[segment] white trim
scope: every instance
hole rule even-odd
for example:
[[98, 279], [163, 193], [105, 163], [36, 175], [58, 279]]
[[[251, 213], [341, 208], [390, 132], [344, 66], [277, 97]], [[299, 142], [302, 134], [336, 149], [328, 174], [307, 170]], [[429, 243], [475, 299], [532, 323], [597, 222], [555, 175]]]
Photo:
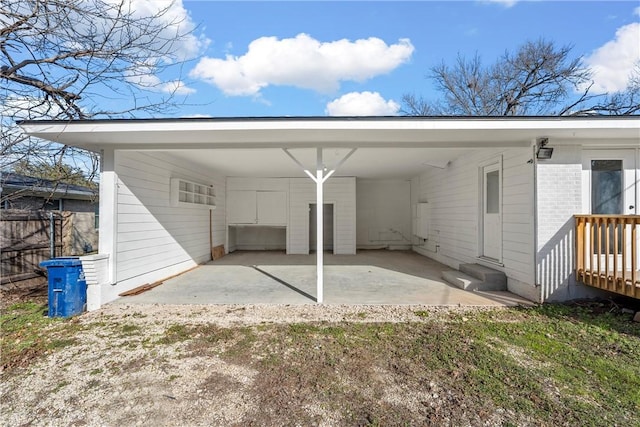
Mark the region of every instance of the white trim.
[[636, 171], [635, 175], [636, 183], [636, 191], [635, 208], [635, 212], [636, 214], [640, 214], [640, 148], [636, 148], [636, 165], [635, 163]]
[[470, 118], [392, 118], [307, 119], [286, 118], [266, 119], [137, 120], [91, 121], [29, 121], [19, 124], [27, 134], [69, 145], [92, 149], [113, 145], [121, 149], [143, 150], [148, 149], [237, 148], [349, 147], [528, 147], [531, 140], [544, 135], [552, 143], [560, 141], [579, 141], [583, 144], [593, 141], [620, 143], [621, 139], [637, 143], [640, 126], [640, 118], [612, 117], [592, 119], [584, 118], [528, 118], [524, 119]]
[[503, 267], [505, 266], [503, 262], [490, 258], [482, 256], [479, 256], [476, 258], [478, 262], [483, 263], [488, 265], [486, 266], [494, 266]]
[[[610, 160], [622, 160], [624, 166], [629, 166], [623, 161], [631, 158], [635, 164], [633, 166], [634, 172], [632, 180], [635, 180], [636, 191], [631, 202], [628, 201], [628, 194], [624, 195], [625, 206], [623, 206], [624, 214], [636, 214], [640, 211], [638, 205], [640, 201], [640, 185], [638, 185], [640, 164], [638, 158], [638, 149], [633, 150], [621, 148], [622, 149], [594, 149], [582, 150], [582, 178], [581, 182], [582, 200], [582, 214], [591, 214], [591, 168], [590, 161], [595, 159]], [[631, 168], [625, 168], [623, 171], [623, 189], [629, 187], [630, 183], [624, 178], [629, 176], [626, 171]], [[628, 207], [629, 203], [633, 203], [635, 212], [629, 212]]]
[[114, 149], [106, 149], [101, 152], [101, 169], [99, 191], [99, 225], [98, 252], [109, 256], [108, 279], [109, 283], [114, 284], [116, 280], [116, 270], [117, 266], [116, 253], [117, 231], [117, 186], [118, 177], [115, 171], [116, 153]]
[[[478, 235], [477, 258], [486, 262], [490, 262], [498, 265], [502, 265], [503, 259], [503, 205], [503, 156], [500, 155], [481, 162], [478, 166], [478, 188], [479, 192], [478, 213]], [[484, 256], [484, 219], [485, 187], [485, 169], [494, 166], [499, 175], [499, 190], [498, 199], [499, 209], [500, 235], [498, 241], [498, 251], [499, 255], [497, 259], [490, 257]]]
[[184, 120], [179, 119], [159, 120], [147, 120], [41, 121], [27, 121], [19, 125], [28, 133], [66, 133], [89, 132], [93, 133], [114, 132], [140, 132], [151, 131], [158, 133], [192, 131], [228, 131], [235, 130], [250, 131], [259, 130], [379, 130], [526, 130], [543, 128], [552, 130], [595, 129], [609, 128], [614, 129], [638, 129], [640, 125], [640, 118], [603, 118], [591, 119], [530, 117], [525, 119], [467, 118], [456, 119], [446, 118], [418, 118], [410, 120], [403, 118], [391, 118], [328, 120], [321, 118], [300, 119], [284, 118], [264, 119], [256, 118], [244, 119]]
[[323, 303], [323, 270], [324, 266], [323, 255], [323, 247], [324, 243], [323, 238], [323, 187], [324, 183], [323, 174], [323, 149], [318, 147], [317, 152], [316, 177], [316, 202], [317, 206], [316, 213], [316, 230], [317, 272], [317, 291], [316, 302], [319, 304]]

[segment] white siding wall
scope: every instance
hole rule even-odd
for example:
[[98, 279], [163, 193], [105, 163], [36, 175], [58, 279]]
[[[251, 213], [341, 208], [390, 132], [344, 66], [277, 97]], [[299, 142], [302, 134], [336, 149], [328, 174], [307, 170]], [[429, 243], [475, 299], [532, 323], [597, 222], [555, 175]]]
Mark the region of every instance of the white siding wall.
[[[335, 230], [334, 253], [339, 254], [356, 254], [356, 187], [355, 178], [328, 178], [324, 185], [324, 203], [334, 203], [334, 226]], [[288, 245], [287, 254], [309, 254], [309, 203], [316, 203], [316, 185], [310, 178], [290, 178], [289, 201], [290, 205], [288, 235]]]
[[356, 179], [357, 247], [362, 249], [371, 248], [396, 248], [409, 249], [411, 244], [412, 223], [411, 212], [411, 182], [407, 180], [386, 180]]
[[116, 285], [103, 290], [102, 303], [116, 298], [117, 294], [132, 288], [168, 277], [211, 259], [209, 232], [209, 210], [201, 207], [170, 207], [170, 178], [177, 177], [201, 183], [215, 185], [217, 208], [213, 211], [212, 220], [213, 246], [224, 244], [226, 229], [224, 213], [225, 191], [224, 177], [217, 176], [210, 171], [194, 169], [192, 165], [175, 160], [167, 153], [149, 152], [115, 151], [115, 169], [117, 180], [115, 239], [116, 247], [114, 256]]
[[529, 148], [511, 149], [483, 149], [469, 152], [442, 169], [432, 167], [412, 180], [412, 204], [428, 201], [430, 208], [429, 239], [414, 246], [415, 251], [455, 268], [462, 263], [483, 262], [478, 259], [479, 231], [479, 165], [502, 155], [503, 167], [503, 266], [488, 265], [506, 273], [509, 290], [530, 299], [539, 300], [539, 293], [534, 284], [534, 241], [533, 166], [530, 162], [533, 151]]

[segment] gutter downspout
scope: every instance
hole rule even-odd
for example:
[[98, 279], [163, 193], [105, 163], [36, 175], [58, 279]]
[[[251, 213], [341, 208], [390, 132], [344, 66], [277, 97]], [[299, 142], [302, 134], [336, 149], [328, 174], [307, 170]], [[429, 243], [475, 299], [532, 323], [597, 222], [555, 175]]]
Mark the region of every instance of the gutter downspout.
[[535, 139], [532, 147], [533, 181], [533, 226], [534, 230], [533, 237], [533, 243], [534, 247], [533, 256], [534, 280], [534, 286], [539, 288], [539, 302], [542, 303], [544, 294], [543, 286], [538, 281], [539, 277], [538, 276], [538, 203], [537, 192], [538, 188], [537, 175], [537, 168], [538, 164], [537, 157], [537, 142]]

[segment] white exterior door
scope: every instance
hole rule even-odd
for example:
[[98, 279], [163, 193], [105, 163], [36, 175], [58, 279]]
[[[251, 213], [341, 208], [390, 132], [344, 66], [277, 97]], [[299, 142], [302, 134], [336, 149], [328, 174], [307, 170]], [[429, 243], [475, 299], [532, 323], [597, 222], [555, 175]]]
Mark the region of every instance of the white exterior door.
[[583, 177], [582, 182], [583, 192], [583, 212], [590, 214], [624, 214], [631, 215], [640, 213], [638, 205], [639, 179], [638, 165], [636, 165], [636, 150], [589, 150], [583, 152]]
[[[638, 202], [640, 198], [640, 174], [636, 159], [636, 150], [588, 150], [583, 152], [582, 184], [583, 204], [583, 211], [588, 214], [599, 215], [632, 215], [640, 213]], [[622, 230], [618, 230], [618, 236], [614, 236], [615, 232], [612, 227], [607, 229], [601, 229], [601, 248], [596, 244], [591, 246], [593, 250], [593, 266], [598, 262], [598, 248], [601, 254], [600, 264], [607, 262], [603, 257], [608, 257], [609, 266], [613, 264], [613, 257], [617, 257], [617, 266], [622, 264]], [[631, 257], [631, 229], [626, 229], [627, 255]], [[609, 233], [609, 247], [606, 247], [606, 233]], [[618, 241], [618, 248], [614, 247], [614, 240]], [[586, 238], [588, 242], [591, 237], [589, 233]], [[626, 261], [630, 263], [631, 259], [629, 257]]]
[[502, 254], [502, 182], [501, 161], [481, 167], [482, 192], [481, 205], [482, 218], [481, 223], [481, 246], [480, 244], [481, 257], [487, 258], [497, 262], [501, 262]]

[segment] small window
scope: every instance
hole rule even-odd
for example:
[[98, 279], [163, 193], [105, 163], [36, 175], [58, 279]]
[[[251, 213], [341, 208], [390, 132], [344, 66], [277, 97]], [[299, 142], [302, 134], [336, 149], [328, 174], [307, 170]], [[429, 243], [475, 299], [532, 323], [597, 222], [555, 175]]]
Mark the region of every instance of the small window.
[[500, 213], [499, 208], [499, 171], [494, 171], [486, 173], [486, 198], [487, 196], [486, 205], [486, 213], [491, 214], [495, 214]]

